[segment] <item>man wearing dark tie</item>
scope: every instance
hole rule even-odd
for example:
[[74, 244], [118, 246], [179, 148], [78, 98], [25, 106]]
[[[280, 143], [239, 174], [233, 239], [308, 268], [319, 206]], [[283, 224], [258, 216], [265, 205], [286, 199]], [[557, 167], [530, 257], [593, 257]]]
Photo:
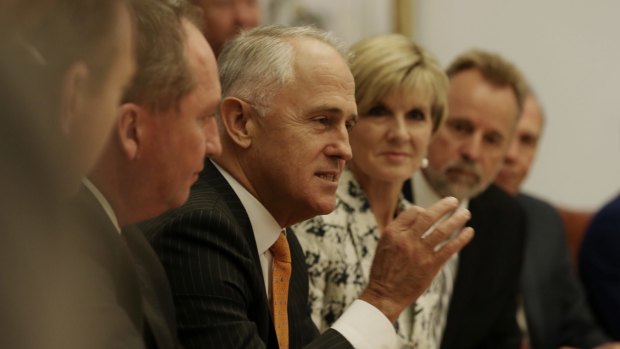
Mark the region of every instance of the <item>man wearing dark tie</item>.
[[131, 3], [137, 19], [137, 70], [118, 110], [119, 116], [102, 156], [86, 179], [78, 199], [84, 219], [94, 228], [87, 240], [88, 251], [108, 274], [114, 301], [122, 308], [147, 348], [179, 348], [174, 308], [166, 274], [150, 244], [134, 224], [154, 217], [169, 209], [182, 205], [188, 198], [190, 188], [202, 170], [204, 157], [220, 154], [221, 148], [214, 114], [221, 95], [215, 58], [195, 21], [197, 11], [181, 2], [175, 4], [154, 0], [136, 0]]
[[567, 245], [563, 222], [556, 209], [546, 202], [530, 195], [521, 192], [521, 186], [529, 173], [537, 152], [544, 125], [543, 111], [532, 92], [528, 91], [523, 110], [501, 170], [496, 178], [495, 183], [516, 198], [525, 210], [527, 217], [527, 231], [521, 287], [523, 306], [519, 308], [520, 327], [526, 336], [531, 349], [558, 348], [564, 346], [579, 348], [589, 348], [606, 349], [619, 348], [620, 344], [611, 342], [595, 321], [578, 278], [572, 266]]
[[445, 260], [469, 241], [473, 231], [466, 229], [436, 253], [435, 246], [469, 218], [467, 210], [460, 210], [424, 240], [420, 237], [442, 214], [457, 209], [455, 198], [447, 199], [427, 210], [414, 208], [401, 214], [383, 233], [373, 265], [368, 288], [332, 327], [320, 336], [310, 317], [308, 306], [308, 279], [303, 252], [295, 235], [285, 229], [290, 225], [334, 209], [337, 184], [345, 162], [351, 155], [347, 129], [354, 126], [357, 111], [354, 96], [354, 82], [345, 60], [345, 54], [328, 34], [311, 28], [264, 27], [242, 33], [225, 47], [219, 58], [223, 98], [219, 111], [223, 153], [207, 163], [186, 204], [144, 225], [168, 273], [179, 317], [179, 335], [186, 348], [392, 348], [395, 344], [395, 333], [392, 324], [401, 312], [421, 295]]
[[519, 348], [520, 335], [515, 316], [525, 223], [523, 211], [516, 202], [492, 183], [501, 166], [522, 107], [525, 84], [519, 71], [511, 64], [498, 55], [486, 51], [472, 50], [457, 57], [446, 71], [451, 81], [448, 96], [448, 117], [431, 142], [428, 153], [428, 166], [412, 178], [412, 189], [404, 189], [405, 196], [413, 196], [416, 204], [426, 207], [444, 196], [455, 196], [471, 211], [472, 219], [468, 224], [476, 230], [476, 238], [446, 264], [442, 272], [452, 279], [444, 295], [444, 301], [449, 307], [441, 349], [491, 348]]

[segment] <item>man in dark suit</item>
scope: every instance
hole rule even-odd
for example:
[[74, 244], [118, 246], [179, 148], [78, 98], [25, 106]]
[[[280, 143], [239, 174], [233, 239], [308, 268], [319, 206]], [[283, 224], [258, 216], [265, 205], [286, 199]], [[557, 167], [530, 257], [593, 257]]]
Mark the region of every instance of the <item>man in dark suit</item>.
[[[92, 166], [114, 122], [120, 94], [131, 77], [135, 60], [132, 30], [133, 22], [127, 1], [9, 0], [0, 4], [0, 161], [2, 165], [0, 172], [0, 254], [2, 258], [0, 269], [0, 348], [46, 349], [109, 348], [97, 342], [97, 335], [106, 323], [99, 317], [93, 318], [91, 312], [81, 312], [74, 308], [77, 295], [81, 299], [97, 296], [83, 293], [83, 284], [66, 283], [68, 274], [73, 274], [85, 259], [74, 260], [66, 255], [78, 246], [63, 238], [65, 233], [77, 227], [65, 223], [67, 200], [77, 192], [81, 179]], [[87, 322], [94, 326], [76, 327]]]
[[515, 67], [498, 55], [474, 49], [457, 57], [447, 70], [450, 81], [448, 96], [449, 115], [429, 146], [427, 166], [412, 179], [413, 189], [405, 187], [404, 194], [415, 197], [415, 203], [425, 207], [448, 195], [460, 198], [462, 206], [469, 206], [473, 218], [468, 224], [476, 230], [476, 238], [445, 265], [442, 272], [449, 277], [449, 286], [444, 294], [443, 305], [447, 310], [444, 316], [445, 328], [441, 348], [519, 348], [520, 336], [515, 317], [524, 228], [524, 215], [517, 203], [501, 190], [491, 184], [501, 166], [522, 106], [524, 90], [523, 78]]
[[520, 309], [520, 316], [526, 315], [520, 325], [529, 342], [529, 346], [534, 349], [557, 348], [564, 346], [583, 348], [614, 348], [619, 344], [611, 343], [601, 345], [609, 340], [595, 322], [569, 258], [563, 223], [557, 211], [549, 204], [532, 196], [521, 193], [521, 187], [531, 168], [536, 154], [544, 123], [542, 110], [532, 92], [528, 91], [523, 110], [502, 168], [495, 181], [503, 190], [516, 197], [525, 210], [527, 218], [527, 230], [521, 288], [523, 305]]
[[579, 261], [580, 273], [591, 305], [595, 315], [604, 329], [616, 340], [620, 340], [620, 252], [620, 240], [618, 236], [618, 228], [620, 224], [620, 197], [616, 197], [602, 208], [594, 217], [585, 235], [581, 248]]
[[[428, 210], [417, 208], [405, 212], [383, 232], [366, 291], [329, 330], [319, 336], [308, 311], [308, 278], [302, 250], [294, 234], [286, 231], [287, 226], [334, 209], [337, 183], [345, 161], [351, 157], [347, 129], [355, 122], [354, 82], [339, 45], [327, 34], [311, 28], [264, 27], [242, 33], [229, 44], [219, 56], [223, 98], [220, 108], [220, 125], [223, 153], [206, 163], [187, 204], [144, 225], [169, 275], [178, 315], [180, 337], [186, 348], [390, 348], [395, 344], [395, 333], [392, 325], [401, 311], [421, 295], [445, 260], [470, 240], [472, 231], [466, 228], [451, 242], [435, 253], [435, 246], [469, 217], [467, 210], [460, 210], [425, 240], [420, 237], [440, 216], [456, 208], [456, 200], [449, 198]], [[281, 258], [281, 247], [287, 243], [283, 255], [290, 254], [289, 258]], [[279, 276], [282, 269], [290, 270], [290, 275]], [[280, 266], [285, 260], [289, 267]], [[289, 289], [281, 289], [283, 282]]]
[[154, 251], [144, 236], [133, 224], [155, 217], [166, 210], [180, 206], [187, 200], [190, 188], [201, 171], [205, 156], [217, 155], [221, 150], [215, 119], [215, 110], [219, 101], [220, 91], [215, 58], [208, 44], [195, 23], [196, 10], [181, 2], [175, 4], [154, 0], [134, 0], [132, 4], [137, 20], [137, 71], [125, 94], [112, 135], [94, 169], [84, 181], [84, 187], [79, 198], [86, 219], [98, 227], [86, 243], [90, 243], [90, 251], [97, 263], [108, 272], [115, 300], [125, 312], [147, 348], [179, 348], [173, 302], [166, 274]]

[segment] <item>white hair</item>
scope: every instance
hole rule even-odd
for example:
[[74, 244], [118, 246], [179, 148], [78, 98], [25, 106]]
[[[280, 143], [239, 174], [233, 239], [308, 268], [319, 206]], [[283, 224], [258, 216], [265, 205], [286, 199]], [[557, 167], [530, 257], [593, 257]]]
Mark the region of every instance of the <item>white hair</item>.
[[233, 96], [241, 98], [251, 103], [261, 115], [265, 114], [274, 93], [280, 88], [292, 82], [295, 78], [294, 63], [295, 53], [304, 54], [300, 52], [296, 52], [292, 40], [304, 38], [316, 39], [332, 47], [346, 60], [348, 52], [342, 42], [338, 40], [330, 33], [311, 27], [290, 27], [276, 25], [259, 27], [243, 32], [234, 39], [227, 43], [218, 58], [219, 76], [222, 88], [222, 98]]

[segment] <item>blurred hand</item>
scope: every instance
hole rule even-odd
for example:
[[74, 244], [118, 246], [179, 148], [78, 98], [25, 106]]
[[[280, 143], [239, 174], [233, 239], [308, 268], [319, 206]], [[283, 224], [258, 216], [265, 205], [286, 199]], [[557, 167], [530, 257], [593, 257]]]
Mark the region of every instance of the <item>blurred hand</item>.
[[[369, 284], [359, 299], [370, 303], [385, 314], [391, 322], [395, 322], [401, 312], [416, 300], [429, 286], [431, 282], [440, 269], [451, 256], [462, 249], [473, 237], [473, 229], [468, 227], [463, 229], [453, 238], [446, 243], [445, 240], [452, 235], [454, 231], [465, 224], [471, 217], [469, 210], [461, 208], [444, 221], [437, 225], [429, 235], [424, 233], [443, 217], [457, 208], [459, 202], [454, 198], [444, 198], [428, 209], [424, 209], [417, 206], [403, 212], [389, 225], [382, 232], [371, 268]], [[445, 243], [440, 249], [436, 250], [441, 243]]]

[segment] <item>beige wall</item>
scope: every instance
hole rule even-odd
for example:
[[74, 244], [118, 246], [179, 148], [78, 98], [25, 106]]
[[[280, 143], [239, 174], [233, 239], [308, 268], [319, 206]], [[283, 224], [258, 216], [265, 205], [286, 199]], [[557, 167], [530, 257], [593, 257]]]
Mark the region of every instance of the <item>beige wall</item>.
[[620, 60], [620, 1], [613, 0], [419, 0], [416, 5], [414, 33], [419, 42], [436, 54], [442, 63], [446, 64], [459, 52], [474, 46], [497, 51], [508, 57], [521, 67], [542, 99], [548, 115], [548, 125], [534, 169], [525, 185], [525, 189], [558, 203], [579, 208], [595, 209], [616, 194], [620, 187]]

